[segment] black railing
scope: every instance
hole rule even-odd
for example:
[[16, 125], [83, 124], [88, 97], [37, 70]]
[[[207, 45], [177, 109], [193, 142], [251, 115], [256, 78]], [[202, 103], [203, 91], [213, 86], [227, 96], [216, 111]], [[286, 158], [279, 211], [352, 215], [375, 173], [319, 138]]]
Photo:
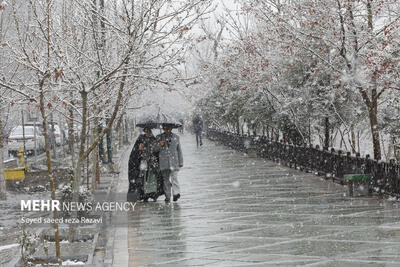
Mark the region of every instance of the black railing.
[[376, 193], [394, 196], [400, 196], [400, 165], [396, 164], [393, 159], [389, 163], [370, 159], [370, 157], [361, 158], [359, 154], [353, 155], [349, 152], [337, 151], [332, 148], [330, 151], [323, 150], [318, 146], [311, 146], [307, 145], [301, 146], [295, 145], [280, 141], [275, 141], [264, 136], [254, 136], [240, 135], [224, 131], [212, 129], [208, 129], [207, 134], [210, 140], [217, 141], [224, 145], [243, 152], [248, 152], [251, 150], [257, 154], [257, 156], [281, 163], [283, 165], [304, 171], [316, 173], [324, 176], [342, 184], [346, 184], [343, 178], [343, 174], [358, 173], [371, 173], [373, 177], [368, 186]]

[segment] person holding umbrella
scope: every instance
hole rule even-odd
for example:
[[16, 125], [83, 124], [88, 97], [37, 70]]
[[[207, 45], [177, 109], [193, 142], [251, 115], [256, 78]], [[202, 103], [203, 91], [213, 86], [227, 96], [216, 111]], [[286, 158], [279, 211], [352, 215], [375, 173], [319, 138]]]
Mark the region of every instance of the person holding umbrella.
[[129, 188], [128, 197], [129, 199], [129, 194], [133, 194], [133, 196], [130, 200], [136, 201], [137, 200], [142, 200], [146, 201], [151, 197], [155, 202], [159, 196], [163, 194], [162, 183], [162, 179], [159, 172], [158, 159], [158, 154], [153, 149], [156, 144], [156, 139], [153, 135], [151, 129], [154, 125], [149, 124], [137, 125], [143, 128], [144, 134], [139, 135], [131, 152], [128, 165]]
[[180, 197], [180, 188], [177, 176], [179, 169], [183, 167], [183, 157], [180, 143], [179, 136], [171, 132], [173, 127], [177, 128], [181, 124], [165, 123], [162, 124], [164, 132], [156, 137], [157, 143], [154, 150], [159, 152], [159, 166], [163, 180], [163, 187], [165, 195], [165, 202], [170, 202], [171, 198], [171, 188], [172, 190], [173, 201], [177, 201]]

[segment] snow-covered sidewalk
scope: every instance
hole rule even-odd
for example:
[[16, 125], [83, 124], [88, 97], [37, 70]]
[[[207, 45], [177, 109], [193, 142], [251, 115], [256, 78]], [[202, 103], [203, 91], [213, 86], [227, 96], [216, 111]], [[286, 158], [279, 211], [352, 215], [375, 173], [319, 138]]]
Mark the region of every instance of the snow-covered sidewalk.
[[[347, 188], [322, 179], [316, 176], [283, 167], [262, 159], [250, 157], [211, 142], [206, 141], [203, 147], [196, 149], [194, 136], [187, 134], [181, 136], [184, 158], [184, 167], [178, 175], [181, 184], [182, 196], [178, 203], [165, 204], [162, 196], [157, 202], [138, 203], [134, 212], [126, 213], [127, 225], [120, 225], [114, 234], [113, 249], [113, 266], [138, 266], [147, 265], [176, 266], [248, 266], [252, 265], [277, 266], [400, 266], [400, 258], [398, 254], [400, 247], [400, 214], [399, 203], [364, 197], [350, 198], [346, 196]], [[122, 158], [119, 190], [126, 192], [127, 186], [126, 167], [128, 152]]]

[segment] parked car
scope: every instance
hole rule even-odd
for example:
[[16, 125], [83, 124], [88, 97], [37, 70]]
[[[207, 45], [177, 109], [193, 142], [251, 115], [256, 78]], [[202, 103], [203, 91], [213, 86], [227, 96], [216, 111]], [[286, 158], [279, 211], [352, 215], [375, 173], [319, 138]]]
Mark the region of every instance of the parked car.
[[63, 139], [63, 134], [59, 125], [55, 124], [54, 127], [54, 132], [56, 145], [58, 146], [62, 145]]
[[[54, 136], [56, 145], [59, 146], [61, 145], [63, 140], [64, 140], [62, 130], [61, 132], [60, 126], [56, 123], [54, 123]], [[48, 133], [50, 145], [52, 144], [52, 140], [53, 136], [49, 133], [51, 133], [52, 125], [51, 123], [48, 123], [47, 127], [48, 129]], [[43, 124], [40, 122], [36, 122], [36, 128], [37, 126], [43, 133]], [[34, 122], [27, 122], [26, 121], [25, 126], [34, 126], [35, 124]]]
[[[36, 127], [36, 134], [34, 126], [28, 126], [24, 125], [25, 135], [25, 147], [27, 153], [34, 153], [35, 149], [35, 142], [36, 144], [36, 148], [38, 152], [44, 150], [44, 137], [39, 127]], [[10, 133], [8, 137], [8, 154], [16, 156], [19, 148], [24, 146], [24, 142], [23, 127], [24, 126], [20, 125], [13, 128]], [[36, 135], [36, 140], [35, 138]]]
[[58, 146], [62, 145], [63, 139], [63, 134], [60, 127], [57, 123], [54, 123], [54, 135], [51, 134], [52, 125], [51, 122], [48, 126], [48, 133], [50, 145], [52, 146], [53, 142], [54, 141], [57, 146]]
[[[78, 126], [74, 124], [73, 126], [73, 130], [74, 142], [76, 143], [80, 141], [80, 136], [81, 126]], [[64, 142], [68, 144], [69, 142], [69, 134], [68, 130], [69, 128], [68, 124], [65, 124], [64, 129], [64, 136], [65, 134]]]
[[4, 129], [3, 132], [3, 139], [5, 143], [7, 139], [8, 139], [9, 133], [8, 131]]
[[34, 126], [38, 127], [42, 134], [43, 132], [43, 126], [42, 122], [41, 122], [27, 121], [29, 122], [25, 122], [24, 125], [27, 126]]

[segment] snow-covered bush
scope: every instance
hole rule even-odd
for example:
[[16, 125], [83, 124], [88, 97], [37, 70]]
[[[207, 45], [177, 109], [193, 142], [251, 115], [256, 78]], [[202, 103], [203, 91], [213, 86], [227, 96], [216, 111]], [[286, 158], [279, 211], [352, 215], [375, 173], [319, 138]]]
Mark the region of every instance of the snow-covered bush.
[[29, 255], [33, 254], [37, 243], [39, 239], [39, 236], [35, 233], [33, 233], [29, 231], [24, 227], [23, 226], [22, 231], [20, 236], [18, 236], [17, 241], [20, 245], [20, 249], [21, 257], [22, 260], [25, 264], [29, 259]]
[[[62, 206], [63, 204], [64, 203], [72, 203], [73, 201], [73, 189], [71, 185], [63, 185], [59, 190], [60, 200]], [[93, 200], [91, 192], [84, 186], [81, 186], [79, 192], [79, 198], [78, 203], [87, 203], [92, 201]], [[71, 215], [71, 211], [70, 211], [63, 209], [62, 209], [61, 215], [67, 217]], [[82, 216], [87, 215], [87, 211], [83, 210], [79, 210], [81, 211], [78, 211], [78, 216]]]

